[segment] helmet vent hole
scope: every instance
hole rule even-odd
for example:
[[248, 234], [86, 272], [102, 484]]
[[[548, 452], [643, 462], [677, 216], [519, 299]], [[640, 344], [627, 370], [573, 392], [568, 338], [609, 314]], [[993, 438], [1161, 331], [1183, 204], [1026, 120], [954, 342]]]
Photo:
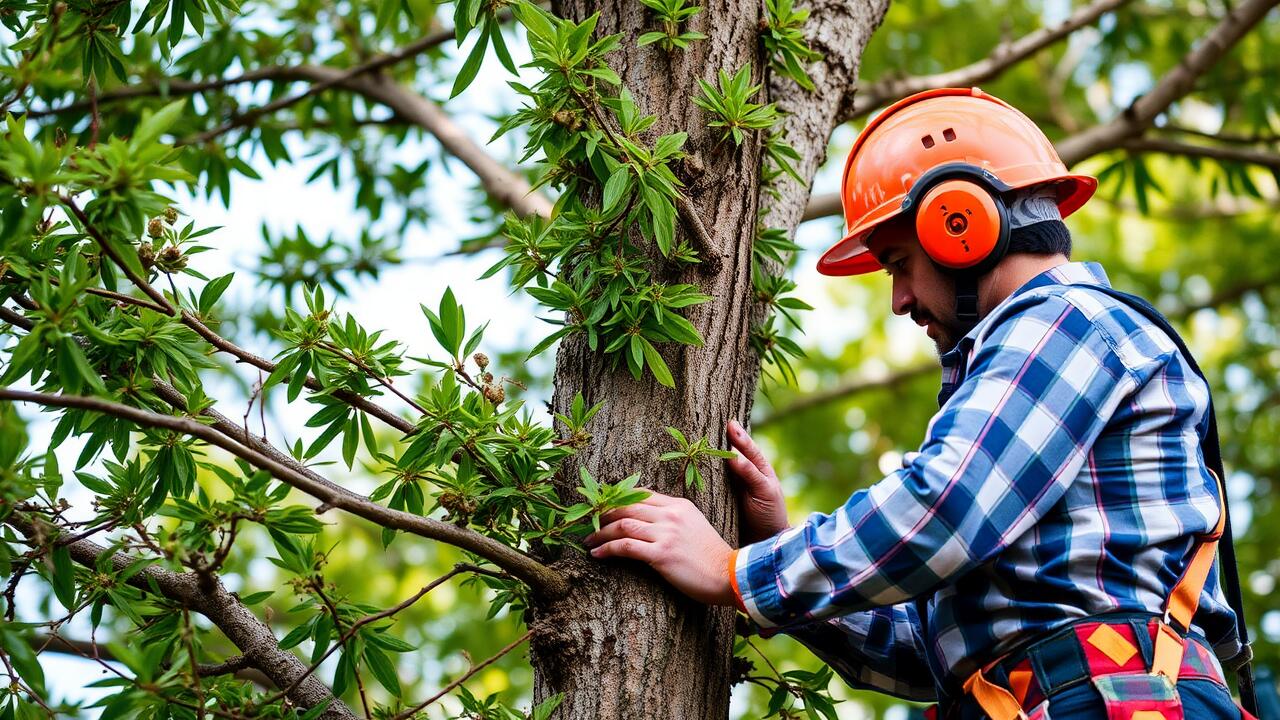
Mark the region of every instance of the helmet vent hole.
[[953, 128], [948, 128], [943, 131], [943, 137], [946, 142], [953, 142], [956, 138], [956, 134]]
[[935, 144], [935, 142], [931, 135], [927, 135], [921, 138], [921, 142], [926, 149], [932, 148]]

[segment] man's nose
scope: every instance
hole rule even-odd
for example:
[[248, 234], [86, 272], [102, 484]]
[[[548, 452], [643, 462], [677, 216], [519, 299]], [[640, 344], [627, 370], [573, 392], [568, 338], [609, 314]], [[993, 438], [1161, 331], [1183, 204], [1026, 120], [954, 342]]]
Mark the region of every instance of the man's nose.
[[892, 298], [892, 311], [897, 315], [905, 315], [910, 313], [914, 306], [915, 302], [914, 296], [911, 292], [908, 284], [895, 278], [893, 285]]

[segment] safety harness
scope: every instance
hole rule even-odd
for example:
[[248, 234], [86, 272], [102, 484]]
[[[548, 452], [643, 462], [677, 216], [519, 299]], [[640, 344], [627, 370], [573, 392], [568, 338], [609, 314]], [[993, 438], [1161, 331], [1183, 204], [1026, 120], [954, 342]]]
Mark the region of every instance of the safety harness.
[[[1249, 661], [1249, 639], [1243, 611], [1224, 481], [1224, 474], [1215, 414], [1210, 400], [1202, 446], [1205, 463], [1214, 476], [1220, 500], [1219, 518], [1212, 531], [1196, 537], [1187, 566], [1165, 602], [1162, 616], [1151, 621], [1149, 630], [1153, 643], [1147, 681], [1142, 678], [1142, 673], [1115, 663], [1104, 670], [1101, 663], [1090, 662], [1088, 669], [1096, 680], [1100, 672], [1115, 673], [1113, 682], [1098, 684], [1105, 700], [1114, 700], [1116, 705], [1126, 705], [1124, 696], [1129, 689], [1138, 694], [1144, 692], [1139, 683], [1160, 682], [1176, 704], [1173, 688], [1180, 676], [1185, 677], [1209, 658], [1192, 658], [1199, 662], [1183, 663], [1189, 645], [1195, 648], [1195, 653], [1205, 654], [1201, 648], [1189, 643], [1187, 636], [1216, 553], [1221, 551], [1220, 571], [1228, 604], [1234, 612], [1244, 661], [1237, 669], [1242, 708], [1251, 715], [1257, 716], [1257, 704]], [[992, 720], [1029, 720], [1023, 704], [1026, 700], [1026, 679], [1010, 685], [1021, 684], [1021, 699], [1008, 689], [990, 680], [986, 673], [1006, 659], [1001, 658], [974, 672], [963, 684], [963, 689]], [[1102, 285], [1092, 287], [1135, 308], [1172, 339], [1196, 375], [1204, 379], [1204, 375], [1180, 336], [1160, 312], [1144, 299]], [[1137, 719], [1167, 717], [1160, 710], [1140, 709], [1134, 705], [1125, 716]]]

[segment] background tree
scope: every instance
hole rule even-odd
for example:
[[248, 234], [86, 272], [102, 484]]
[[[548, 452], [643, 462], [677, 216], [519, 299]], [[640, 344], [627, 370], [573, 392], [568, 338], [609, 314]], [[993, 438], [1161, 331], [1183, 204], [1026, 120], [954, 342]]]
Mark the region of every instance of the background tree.
[[[730, 709], [749, 716], [903, 711], [846, 690], [792, 644], [735, 638], [732, 613], [688, 603], [633, 566], [590, 562], [576, 543], [602, 511], [639, 498], [638, 486], [686, 496], [734, 538], [734, 502], [717, 455], [726, 420], [751, 414], [761, 365], [773, 376], [755, 413], [786, 479], [795, 514], [832, 507], [919, 441], [937, 386], [927, 348], [888, 315], [883, 281], [833, 283], [816, 293], [809, 252], [836, 237], [838, 164], [858, 123], [896, 97], [933, 86], [979, 84], [1023, 108], [1052, 135], [1065, 161], [1102, 177], [1101, 197], [1073, 223], [1081, 256], [1105, 260], [1116, 284], [1158, 299], [1188, 330], [1220, 393], [1232, 490], [1244, 504], [1242, 554], [1261, 658], [1274, 663], [1280, 628], [1269, 552], [1278, 351], [1273, 318], [1277, 133], [1274, 0], [1220, 4], [1102, 1], [1089, 4], [883, 3], [640, 3], [430, 1], [229, 3], [183, 0], [0, 3], [7, 47], [0, 86], [0, 317], [5, 345], [0, 383], [0, 569], [7, 578], [0, 670], [11, 680], [0, 710], [31, 718], [71, 710], [78, 683], [42, 670], [54, 652], [89, 658], [102, 716], [514, 717], [520, 704], [534, 717], [723, 717]], [[489, 295], [511, 285], [553, 324], [532, 351], [487, 341], [514, 312], [469, 322], [453, 291], [403, 278], [399, 302], [424, 302], [416, 337], [391, 337], [362, 297], [432, 233], [480, 264], [454, 288], [482, 274]], [[349, 239], [302, 227], [314, 206], [275, 207], [299, 223], [292, 232], [265, 223], [257, 257], [238, 273], [218, 274], [214, 198], [235, 214], [265, 187], [249, 182], [293, 166], [346, 192], [364, 228]], [[446, 223], [448, 199], [469, 198], [466, 223]], [[490, 107], [496, 121], [454, 119]]]

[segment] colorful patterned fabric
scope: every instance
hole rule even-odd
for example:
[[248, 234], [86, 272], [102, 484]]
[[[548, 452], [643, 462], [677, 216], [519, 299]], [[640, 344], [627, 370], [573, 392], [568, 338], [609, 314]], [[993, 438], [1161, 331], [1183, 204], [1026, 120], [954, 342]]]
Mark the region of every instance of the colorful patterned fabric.
[[[942, 358], [944, 384], [920, 451], [906, 454], [900, 469], [851, 497], [832, 514], [814, 513], [797, 527], [738, 551], [734, 561], [739, 603], [766, 636], [783, 630], [801, 640], [853, 685], [913, 699], [932, 699], [1013, 645], [1081, 618], [1113, 611], [1158, 612], [1183, 568], [1195, 536], [1212, 528], [1220, 512], [1215, 482], [1203, 463], [1200, 440], [1208, 404], [1207, 385], [1193, 373], [1170, 338], [1121, 301], [1089, 287], [1109, 283], [1096, 263], [1066, 263], [1039, 275], [1002, 302]], [[1210, 639], [1221, 658], [1239, 651], [1232, 614], [1218, 588], [1216, 563], [1192, 628]], [[927, 638], [912, 600], [928, 597]]]
[[[1249, 720], [1233, 702], [1221, 668], [1204, 639], [1197, 635], [1179, 636], [1182, 649], [1176, 684], [1164, 675], [1152, 674], [1155, 640], [1160, 631], [1159, 618], [1144, 615], [1110, 614], [1103, 618], [1073, 622], [984, 668], [983, 677], [988, 683], [1009, 692], [1016, 703], [1030, 718], [1132, 720]], [[952, 699], [935, 716], [944, 720], [990, 719], [976, 696], [970, 694]], [[1090, 689], [1081, 695], [1075, 689]], [[1183, 703], [1184, 691], [1189, 702]]]

